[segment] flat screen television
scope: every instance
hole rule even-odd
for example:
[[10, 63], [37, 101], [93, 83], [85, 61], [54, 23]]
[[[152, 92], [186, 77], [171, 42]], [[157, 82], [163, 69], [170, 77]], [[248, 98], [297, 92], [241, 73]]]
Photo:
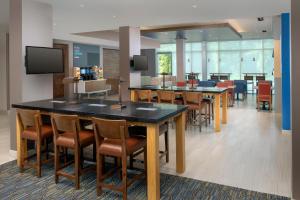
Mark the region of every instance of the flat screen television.
[[134, 70], [139, 71], [147, 71], [148, 69], [148, 60], [147, 56], [135, 55], [133, 57], [133, 64]]
[[26, 74], [38, 74], [59, 73], [63, 73], [64, 71], [64, 59], [63, 50], [58, 48], [35, 47], [32, 46], [26, 46], [25, 67], [26, 65]]

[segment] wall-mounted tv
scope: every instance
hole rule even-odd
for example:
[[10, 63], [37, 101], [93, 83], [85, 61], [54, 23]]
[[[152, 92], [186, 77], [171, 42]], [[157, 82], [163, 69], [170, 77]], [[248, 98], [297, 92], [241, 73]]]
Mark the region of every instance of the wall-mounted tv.
[[148, 58], [147, 56], [135, 55], [133, 57], [133, 64], [134, 70], [139, 71], [147, 71], [148, 69]]
[[63, 73], [64, 71], [64, 59], [63, 50], [58, 48], [35, 47], [32, 46], [26, 46], [25, 67], [26, 65], [26, 74], [38, 74], [59, 73]]

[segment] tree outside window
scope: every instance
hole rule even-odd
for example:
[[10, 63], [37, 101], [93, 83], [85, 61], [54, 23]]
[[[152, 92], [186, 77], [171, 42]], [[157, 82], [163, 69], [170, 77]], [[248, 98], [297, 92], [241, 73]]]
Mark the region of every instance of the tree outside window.
[[158, 61], [159, 73], [167, 73], [172, 74], [172, 53], [159, 53], [158, 56]]

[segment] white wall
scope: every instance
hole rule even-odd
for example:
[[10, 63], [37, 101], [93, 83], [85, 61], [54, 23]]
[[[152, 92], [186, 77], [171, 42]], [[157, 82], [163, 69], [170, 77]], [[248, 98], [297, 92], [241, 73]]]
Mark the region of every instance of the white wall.
[[0, 32], [0, 111], [7, 111], [8, 107], [8, 76], [7, 61], [8, 63], [7, 54], [8, 56], [7, 47], [7, 32]]
[[[25, 45], [35, 46], [52, 47], [53, 43], [52, 31], [53, 25], [53, 13], [52, 6], [49, 4], [39, 2], [31, 0], [14, 0], [10, 2], [10, 8], [9, 39], [10, 47], [9, 51], [10, 91], [10, 103], [18, 103], [26, 101], [31, 101], [43, 99], [48, 99], [53, 97], [53, 75], [26, 75], [24, 62], [25, 60]], [[16, 123], [16, 114], [13, 108], [10, 113], [11, 148], [12, 150], [16, 150], [16, 135], [15, 131]]]
[[[53, 12], [52, 8], [49, 4], [34, 2], [36, 1], [27, 0], [23, 1], [22, 10], [22, 34], [23, 62], [24, 64], [25, 50], [25, 46], [30, 46], [53, 47]], [[26, 75], [25, 70], [25, 66], [22, 66], [21, 70], [23, 75], [22, 94], [22, 101], [29, 101], [45, 99], [53, 98], [53, 74], [41, 75]]]

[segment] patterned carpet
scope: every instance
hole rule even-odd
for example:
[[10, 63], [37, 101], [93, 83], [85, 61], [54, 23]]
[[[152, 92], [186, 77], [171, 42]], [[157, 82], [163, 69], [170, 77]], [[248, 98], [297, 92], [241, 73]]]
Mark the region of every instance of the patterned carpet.
[[[64, 200], [75, 199], [107, 199], [111, 200], [116, 199], [121, 199], [123, 195], [105, 190], [103, 191], [102, 197], [97, 197], [95, 187], [96, 183], [95, 178], [95, 173], [92, 172], [81, 177], [81, 190], [74, 190], [73, 182], [63, 178], [60, 178], [59, 184], [54, 184], [53, 167], [54, 166], [50, 165], [43, 166], [42, 173], [42, 178], [38, 178], [34, 175], [34, 171], [31, 169], [26, 170], [24, 173], [20, 173], [15, 161], [13, 161], [0, 166], [0, 200], [12, 199], [16, 200], [23, 199], [29, 200], [40, 199], [55, 199]], [[165, 174], [161, 174], [161, 199], [166, 200], [192, 200], [196, 199], [211, 200], [231, 200], [235, 199], [252, 200], [252, 199], [259, 200], [284, 200], [289, 198], [266, 194], [211, 183]], [[128, 199], [137, 200], [146, 199], [146, 189], [145, 180], [141, 180], [130, 187], [128, 191]], [[110, 181], [117, 182], [117, 177], [113, 177]]]

